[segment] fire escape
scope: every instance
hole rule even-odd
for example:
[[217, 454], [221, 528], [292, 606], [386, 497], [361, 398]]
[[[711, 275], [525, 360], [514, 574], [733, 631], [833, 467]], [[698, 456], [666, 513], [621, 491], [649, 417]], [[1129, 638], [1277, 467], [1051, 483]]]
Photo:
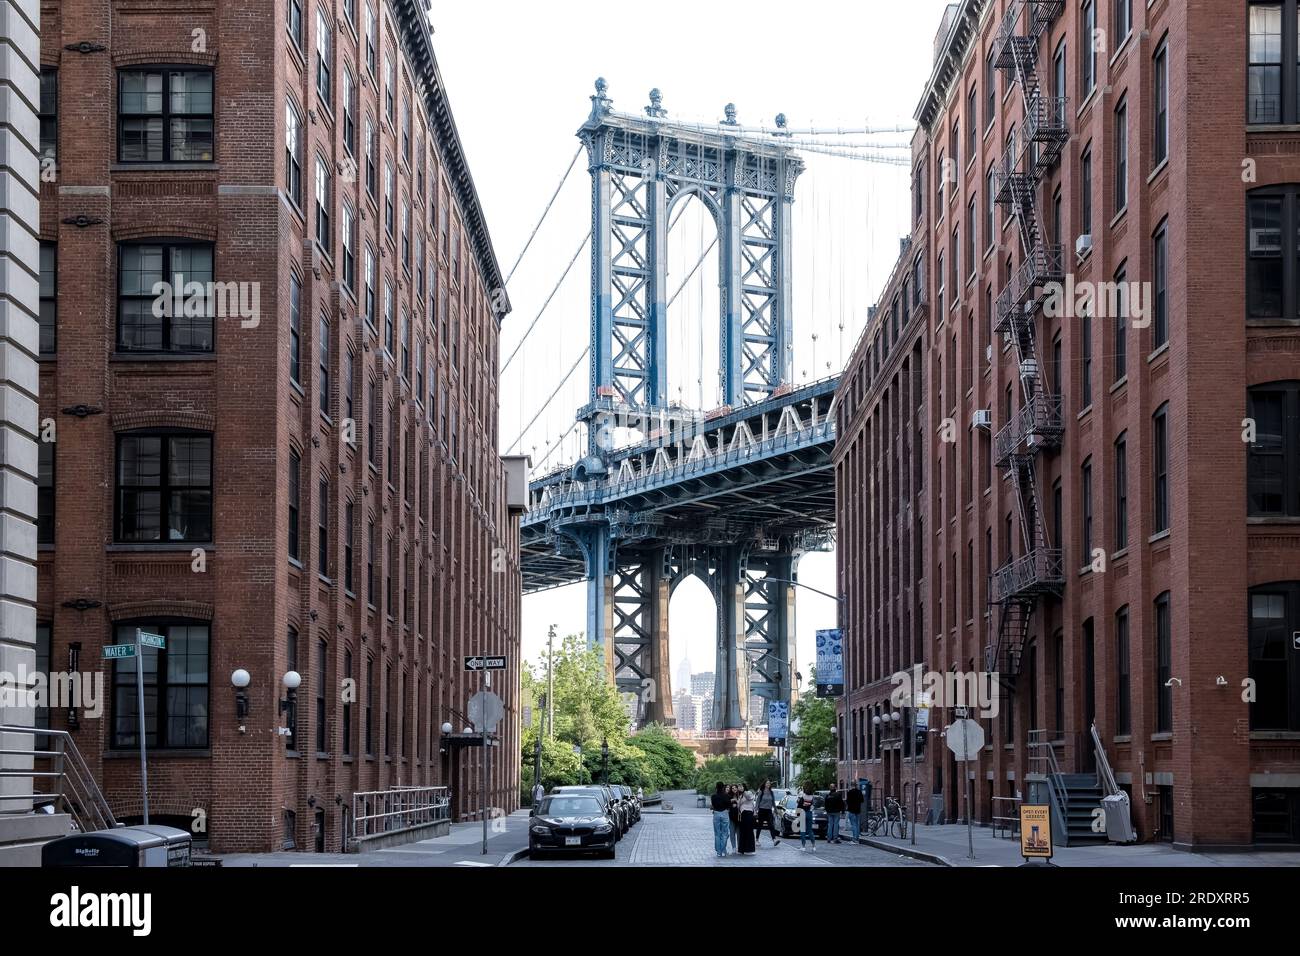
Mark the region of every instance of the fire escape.
[[1036, 335], [1037, 316], [1045, 295], [1044, 284], [1064, 280], [1063, 247], [1045, 241], [1037, 207], [1043, 177], [1058, 160], [1069, 137], [1066, 98], [1051, 96], [1042, 89], [1037, 69], [1040, 40], [1063, 10], [1065, 0], [1014, 0], [998, 28], [993, 54], [995, 68], [1007, 71], [1021, 89], [1025, 116], [1020, 129], [1011, 136], [995, 171], [996, 204], [1009, 207], [1018, 225], [1022, 256], [997, 299], [995, 331], [1015, 344], [1022, 395], [1021, 410], [995, 435], [995, 459], [1006, 480], [1015, 486], [1024, 551], [1020, 557], [1011, 558], [991, 576], [991, 601], [1000, 606], [996, 635], [986, 649], [986, 667], [1008, 684], [1018, 676], [1032, 615], [1040, 599], [1061, 595], [1064, 587], [1063, 553], [1047, 536], [1037, 484], [1039, 454], [1060, 447], [1063, 431], [1063, 398], [1047, 390], [1042, 382]]

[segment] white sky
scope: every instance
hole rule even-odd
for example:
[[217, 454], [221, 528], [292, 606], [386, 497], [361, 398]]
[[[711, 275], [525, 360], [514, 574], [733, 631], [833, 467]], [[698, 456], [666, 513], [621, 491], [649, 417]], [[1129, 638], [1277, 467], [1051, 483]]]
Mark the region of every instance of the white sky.
[[[595, 77], [606, 77], [616, 111], [641, 113], [652, 87], [659, 87], [671, 119], [718, 122], [728, 101], [737, 104], [741, 124], [773, 126], [775, 114], [785, 112], [792, 128], [913, 126], [912, 114], [931, 71], [934, 35], [947, 2], [940, 0], [777, 3], [753, 0], [744, 4], [669, 0], [642, 7], [604, 8], [563, 0], [488, 0], [472, 3], [435, 3], [431, 18], [439, 63], [502, 268], [509, 272], [579, 144], [574, 134], [588, 116]], [[840, 371], [866, 321], [867, 311], [888, 277], [909, 224], [909, 169], [804, 153], [809, 168], [796, 189], [794, 232], [795, 379], [800, 383]], [[506, 451], [589, 342], [589, 254], [585, 249], [502, 381], [501, 450]], [[514, 307], [503, 330], [502, 361], [512, 352], [590, 228], [590, 188], [584, 155], [579, 160], [508, 289]], [[690, 320], [716, 307], [716, 265], [711, 258], [687, 284], [670, 317], [670, 392], [692, 406], [716, 404], [710, 378], [699, 371], [716, 360], [716, 326]], [[688, 654], [693, 672], [714, 669], [715, 612], [711, 596], [703, 585], [682, 585], [670, 606], [671, 675]], [[585, 584], [523, 598], [524, 659], [535, 661], [552, 623], [561, 635], [584, 630]], [[585, 361], [519, 444], [539, 461], [572, 424], [575, 410], [588, 400]], [[835, 602], [797, 588], [797, 662], [807, 675], [815, 629], [835, 626]], [[670, 285], [674, 289], [713, 238], [689, 212], [670, 236]], [[800, 581], [825, 591], [834, 591], [834, 554], [811, 554], [799, 566]], [[538, 474], [576, 459], [576, 432], [552, 452]], [[846, 137], [848, 141], [907, 144], [910, 133]]]

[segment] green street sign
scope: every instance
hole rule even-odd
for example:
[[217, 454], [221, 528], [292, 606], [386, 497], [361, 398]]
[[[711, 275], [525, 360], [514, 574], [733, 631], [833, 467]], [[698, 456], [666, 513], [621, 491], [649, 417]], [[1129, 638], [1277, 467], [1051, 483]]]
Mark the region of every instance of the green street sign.
[[102, 651], [104, 659], [123, 659], [134, 658], [136, 653], [136, 648], [134, 644], [120, 644], [116, 645], [107, 645], [103, 647]]
[[139, 632], [139, 640], [142, 645], [161, 649], [165, 649], [165, 639], [163, 636], [152, 634], [145, 632]]

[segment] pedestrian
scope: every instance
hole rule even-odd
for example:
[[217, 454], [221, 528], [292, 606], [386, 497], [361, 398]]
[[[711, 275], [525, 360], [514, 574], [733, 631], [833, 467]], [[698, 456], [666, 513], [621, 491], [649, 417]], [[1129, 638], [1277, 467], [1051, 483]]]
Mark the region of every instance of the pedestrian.
[[768, 828], [773, 846], [780, 844], [780, 837], [775, 823], [776, 803], [775, 795], [771, 787], [770, 781], [765, 779], [762, 783], [756, 799], [756, 805], [757, 813], [755, 826], [756, 830], [755, 835], [756, 844], [765, 823]]
[[805, 843], [810, 844], [811, 848], [815, 853], [815, 836], [813, 820], [813, 813], [815, 802], [811, 783], [805, 783], [803, 793], [798, 796], [797, 811], [802, 815], [802, 828], [800, 832], [800, 850], [805, 851]]
[[738, 799], [739, 819], [738, 844], [738, 852], [742, 855], [755, 853], [756, 849], [755, 822], [755, 796], [750, 790], [743, 790]]
[[732, 785], [728, 791], [730, 800], [729, 819], [730, 826], [729, 835], [729, 845], [734, 852], [738, 847], [739, 813], [739, 805], [741, 790], [740, 786]]
[[846, 797], [846, 805], [852, 838], [855, 844], [859, 844], [861, 827], [861, 814], [864, 802], [864, 796], [860, 787], [854, 787], [848, 790]]
[[731, 803], [730, 797], [723, 782], [718, 781], [711, 799], [715, 850], [716, 855], [721, 858], [727, 855], [728, 836], [730, 828], [729, 819]]
[[839, 789], [831, 789], [825, 800], [825, 806], [827, 817], [827, 843], [841, 843], [839, 832], [841, 817], [845, 809], [845, 801]]
[[532, 802], [534, 807], [540, 804], [545, 794], [545, 790], [540, 781], [535, 783], [532, 792]]

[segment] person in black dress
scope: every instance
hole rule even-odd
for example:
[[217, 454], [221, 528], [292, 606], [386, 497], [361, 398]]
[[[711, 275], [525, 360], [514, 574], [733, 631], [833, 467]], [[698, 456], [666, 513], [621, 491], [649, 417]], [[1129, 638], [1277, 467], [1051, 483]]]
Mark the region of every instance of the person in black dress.
[[738, 802], [739, 817], [738, 852], [742, 855], [755, 853], [756, 849], [755, 830], [755, 798], [752, 792], [746, 790], [741, 793]]

